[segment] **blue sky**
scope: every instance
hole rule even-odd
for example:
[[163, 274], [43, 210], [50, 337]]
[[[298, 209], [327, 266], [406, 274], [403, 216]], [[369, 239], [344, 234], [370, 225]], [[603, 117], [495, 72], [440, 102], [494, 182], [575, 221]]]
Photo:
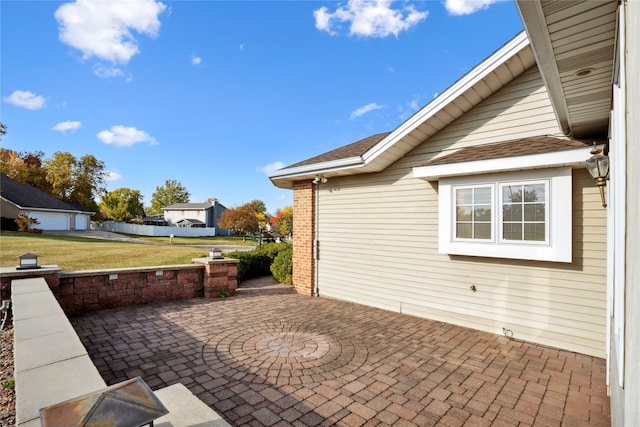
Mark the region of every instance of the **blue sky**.
[[213, 196], [229, 208], [257, 199], [264, 200], [270, 213], [292, 202], [292, 191], [275, 188], [266, 176], [276, 169], [396, 127], [524, 28], [513, 1], [471, 0], [423, 1], [172, 1], [136, 0], [124, 1], [80, 0], [75, 2], [4, 0], [0, 3], [1, 62], [0, 67], [0, 119], [9, 129], [1, 145], [16, 151], [43, 151], [48, 159], [55, 151], [67, 151], [78, 157], [89, 153], [106, 163], [108, 191], [123, 187], [140, 190], [148, 207], [154, 190], [168, 179], [178, 180], [191, 193], [191, 202], [202, 202]]

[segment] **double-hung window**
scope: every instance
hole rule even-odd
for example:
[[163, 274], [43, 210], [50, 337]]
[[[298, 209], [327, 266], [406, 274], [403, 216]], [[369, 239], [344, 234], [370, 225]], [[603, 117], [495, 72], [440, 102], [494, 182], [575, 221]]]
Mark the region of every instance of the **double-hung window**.
[[444, 178], [439, 181], [439, 251], [448, 254], [567, 262], [571, 262], [572, 218], [571, 168], [561, 168], [535, 171], [464, 177]]

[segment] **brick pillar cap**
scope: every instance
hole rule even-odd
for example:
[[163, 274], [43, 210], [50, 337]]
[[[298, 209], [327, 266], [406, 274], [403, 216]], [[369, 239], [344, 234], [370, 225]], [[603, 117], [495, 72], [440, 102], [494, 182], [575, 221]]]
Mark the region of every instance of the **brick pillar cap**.
[[238, 264], [240, 260], [233, 258], [223, 258], [219, 259], [205, 258], [194, 258], [193, 257], [192, 262], [199, 264], [209, 265], [214, 264]]

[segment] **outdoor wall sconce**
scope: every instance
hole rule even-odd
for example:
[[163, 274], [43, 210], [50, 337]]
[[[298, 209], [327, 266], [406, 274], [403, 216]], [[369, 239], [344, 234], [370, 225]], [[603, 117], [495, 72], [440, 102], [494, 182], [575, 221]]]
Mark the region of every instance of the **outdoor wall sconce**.
[[222, 250], [214, 247], [215, 248], [211, 248], [209, 252], [209, 257], [213, 259], [219, 259], [223, 258], [222, 254]]
[[594, 141], [594, 147], [591, 151], [592, 156], [586, 160], [586, 167], [599, 189], [603, 207], [607, 207], [605, 195], [605, 188], [609, 173], [609, 159], [607, 155], [602, 154], [602, 149], [598, 148]]
[[18, 270], [35, 269], [41, 268], [37, 262], [37, 255], [32, 253], [25, 253], [19, 257], [19, 266], [15, 268]]

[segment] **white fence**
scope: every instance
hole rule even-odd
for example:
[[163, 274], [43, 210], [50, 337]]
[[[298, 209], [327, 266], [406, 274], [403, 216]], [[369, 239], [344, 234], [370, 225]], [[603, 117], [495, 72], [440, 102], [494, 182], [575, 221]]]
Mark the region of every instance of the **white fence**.
[[151, 236], [168, 237], [172, 234], [177, 237], [209, 237], [216, 236], [216, 229], [212, 227], [200, 228], [193, 227], [161, 226], [146, 225], [132, 224], [121, 222], [106, 221], [102, 223], [92, 222], [91, 227], [92, 230], [106, 231], [123, 233], [136, 235]]

